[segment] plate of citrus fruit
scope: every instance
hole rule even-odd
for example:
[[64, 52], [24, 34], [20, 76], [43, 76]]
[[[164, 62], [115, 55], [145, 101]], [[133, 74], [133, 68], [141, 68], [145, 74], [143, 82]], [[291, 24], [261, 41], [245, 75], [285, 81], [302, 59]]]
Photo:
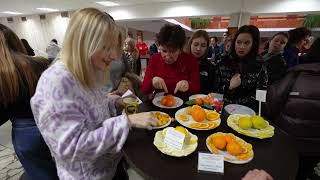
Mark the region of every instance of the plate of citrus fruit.
[[219, 132], [211, 135], [207, 137], [206, 142], [207, 148], [214, 154], [219, 154], [224, 156], [224, 160], [231, 163], [238, 164], [244, 164], [249, 162], [253, 159], [254, 155], [253, 149], [251, 144], [246, 142], [242, 139], [238, 137], [231, 133], [225, 133]]
[[201, 107], [197, 105], [193, 105], [179, 110], [175, 113], [175, 119], [182, 125], [189, 128], [197, 130], [208, 130], [213, 129], [219, 126], [221, 122], [220, 118], [220, 114], [213, 110], [208, 110]]
[[272, 137], [274, 134], [274, 127], [270, 125], [268, 121], [266, 121], [263, 117], [255, 115], [251, 116], [249, 115], [237, 114], [233, 114], [228, 117], [227, 121], [227, 125], [239, 133], [248, 136], [261, 139], [268, 138]]
[[[181, 157], [186, 156], [190, 154], [195, 151], [198, 145], [198, 137], [195, 135], [191, 133], [185, 128], [181, 126], [176, 126], [178, 127], [168, 127], [162, 130], [156, 132], [153, 143], [157, 148], [160, 151], [165, 154], [176, 157]], [[185, 135], [185, 137], [182, 149], [180, 150], [176, 149], [172, 149], [166, 145], [164, 141], [166, 133], [167, 133], [169, 129], [177, 131]]]
[[153, 99], [152, 102], [155, 106], [162, 108], [176, 108], [181, 106], [182, 104], [183, 106], [183, 100], [179, 98], [172, 95], [166, 95], [164, 96], [158, 96]]
[[171, 121], [172, 118], [167, 114], [163, 112], [157, 111], [153, 111], [151, 112], [153, 116], [157, 119], [158, 119], [158, 126], [152, 128], [154, 129], [158, 129], [166, 127], [169, 125], [170, 125]]

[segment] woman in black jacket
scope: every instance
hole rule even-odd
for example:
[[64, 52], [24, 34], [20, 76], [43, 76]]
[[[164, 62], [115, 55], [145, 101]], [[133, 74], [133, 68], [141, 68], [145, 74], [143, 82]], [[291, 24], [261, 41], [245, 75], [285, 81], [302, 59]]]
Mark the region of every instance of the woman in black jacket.
[[254, 26], [250, 25], [246, 25], [239, 28], [233, 40], [230, 54], [225, 60], [220, 63], [216, 72], [217, 81], [216, 82], [220, 93], [224, 93], [224, 100], [225, 104], [241, 104], [257, 110], [259, 105], [255, 99], [256, 89], [265, 89], [267, 84], [267, 73], [266, 69], [263, 65], [263, 61], [257, 58], [259, 46], [259, 40], [260, 34], [258, 28]]
[[41, 74], [48, 66], [48, 62], [35, 58], [26, 55], [26, 50], [22, 43], [15, 33], [4, 25], [0, 24], [0, 125], [1, 125], [10, 119], [12, 123], [12, 140], [15, 151], [29, 179], [36, 179], [51, 180], [58, 179], [56, 168], [51, 156], [50, 152], [39, 131], [35, 123], [30, 104], [30, 99], [34, 94], [38, 80]]

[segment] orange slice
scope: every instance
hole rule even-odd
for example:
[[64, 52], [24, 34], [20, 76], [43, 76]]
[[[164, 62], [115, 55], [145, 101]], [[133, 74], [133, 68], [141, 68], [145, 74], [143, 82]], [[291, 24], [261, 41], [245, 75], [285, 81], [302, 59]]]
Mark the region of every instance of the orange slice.
[[191, 123], [190, 122], [189, 127], [194, 128], [199, 128], [200, 124], [201, 123]]
[[210, 124], [209, 125], [208, 129], [212, 129], [212, 128], [216, 127], [216, 123], [214, 122], [209, 122], [206, 124]]
[[220, 116], [217, 112], [213, 111], [209, 111], [211, 112], [206, 113], [206, 119], [209, 121], [214, 121], [219, 119], [220, 117]]
[[188, 115], [183, 114], [179, 114], [178, 117], [180, 119], [183, 121], [188, 121], [189, 120], [187, 116]]
[[197, 128], [203, 129], [207, 129], [210, 125], [207, 123], [200, 123], [199, 127]]

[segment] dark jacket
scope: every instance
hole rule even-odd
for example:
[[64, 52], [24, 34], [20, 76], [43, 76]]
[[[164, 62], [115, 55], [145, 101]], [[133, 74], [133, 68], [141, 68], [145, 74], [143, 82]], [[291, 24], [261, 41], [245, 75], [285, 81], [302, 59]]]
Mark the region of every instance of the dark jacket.
[[[20, 90], [19, 95], [15, 103], [10, 104], [6, 106], [0, 102], [0, 125], [1, 125], [10, 119], [23, 118], [28, 118], [33, 119], [33, 114], [31, 110], [30, 104], [30, 100], [31, 96], [29, 95], [29, 91], [27, 87], [26, 79], [21, 78], [20, 81]], [[43, 60], [39, 61], [29, 58], [31, 59], [26, 59], [28, 64], [29, 63], [30, 63], [33, 71], [34, 71], [38, 79], [43, 71], [47, 68], [48, 64], [48, 62], [43, 62]], [[22, 77], [21, 75], [18, 76]]]
[[283, 56], [281, 53], [277, 54], [270, 54], [268, 53], [263, 56], [263, 59], [265, 62], [268, 74], [268, 86], [281, 79], [284, 77], [288, 69], [286, 61], [285, 61]]
[[[257, 58], [245, 60], [246, 59], [240, 59], [230, 57], [220, 62], [216, 71], [216, 83], [218, 86], [218, 92], [224, 94], [224, 100], [225, 104], [241, 104], [249, 107], [257, 111], [258, 107], [257, 101], [255, 99], [256, 89], [266, 89], [267, 85], [267, 73], [266, 69], [262, 60], [257, 60]], [[234, 89], [229, 90], [230, 80], [238, 72], [241, 76], [241, 85]]]
[[289, 70], [288, 74], [280, 81], [269, 87], [267, 93], [267, 106], [269, 118], [275, 121], [273, 122], [290, 135], [294, 137], [296, 141], [296, 146], [300, 154], [304, 156], [320, 156], [320, 120], [319, 116], [320, 108], [320, 63], [316, 63], [314, 64], [307, 64], [299, 65]]
[[200, 93], [202, 94], [206, 94], [214, 92], [216, 92], [215, 79], [215, 67], [210, 61], [205, 58], [201, 59], [203, 60], [199, 60], [199, 64], [200, 82]]
[[208, 58], [211, 58], [216, 59], [216, 57], [220, 55], [220, 50], [219, 46], [214, 46], [216, 47], [209, 46], [208, 49]]
[[149, 48], [149, 52], [150, 56], [151, 56], [156, 53], [158, 53], [158, 46], [157, 48], [156, 44], [152, 44]]
[[285, 60], [286, 60], [288, 67], [289, 68], [293, 67], [299, 64], [299, 58], [298, 60], [299, 49], [297, 47], [288, 45], [289, 46], [285, 47], [283, 54]]

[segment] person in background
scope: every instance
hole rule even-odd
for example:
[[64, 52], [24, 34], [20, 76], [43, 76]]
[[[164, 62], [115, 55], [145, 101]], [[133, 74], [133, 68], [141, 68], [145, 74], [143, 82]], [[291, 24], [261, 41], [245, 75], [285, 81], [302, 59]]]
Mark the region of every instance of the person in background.
[[218, 64], [226, 59], [230, 58], [229, 57], [230, 51], [231, 53], [232, 40], [233, 40], [231, 36], [228, 36], [225, 41], [224, 46], [224, 52], [221, 54], [220, 55], [218, 59], [216, 59], [216, 63]]
[[158, 34], [156, 34], [156, 37], [154, 41], [156, 42], [152, 44], [149, 48], [149, 53], [151, 57], [152, 55], [158, 53], [158, 49], [159, 45], [157, 38]]
[[225, 42], [228, 36], [229, 37], [230, 36], [229, 32], [224, 32], [222, 38], [221, 42], [219, 46], [220, 52], [219, 50], [220, 54], [222, 54], [224, 53]]
[[48, 61], [28, 56], [24, 46], [16, 34], [10, 29], [4, 25], [0, 24], [0, 90], [0, 125], [1, 125], [10, 119], [12, 126], [12, 140], [14, 149], [17, 156], [23, 167], [28, 179], [33, 179], [54, 180], [58, 179], [55, 164], [52, 159], [50, 152], [37, 127], [30, 106], [30, 99], [34, 92], [39, 78], [41, 74], [48, 66]]
[[159, 54], [154, 54], [151, 58], [147, 66], [145, 76], [141, 87], [143, 94], [149, 94], [155, 92], [164, 91], [165, 93], [174, 94], [179, 93], [181, 96], [194, 94], [199, 93], [200, 88], [199, 75], [199, 66], [196, 58], [190, 55], [183, 52], [183, 48], [185, 43], [186, 37], [185, 32], [180, 25], [173, 25], [165, 24], [160, 30], [158, 38], [159, 44]]
[[293, 67], [299, 63], [298, 59], [299, 53], [302, 49], [308, 42], [309, 38], [311, 35], [311, 31], [308, 29], [304, 27], [299, 27], [301, 28], [298, 28], [291, 30], [288, 32], [289, 36], [288, 42], [284, 50], [283, 56], [287, 63], [288, 67], [289, 68]]
[[[151, 112], [147, 112], [128, 115], [124, 114], [116, 116], [116, 113], [123, 109], [123, 103], [121, 98], [115, 95], [107, 94], [103, 91], [103, 87], [106, 83], [108, 72], [108, 67], [113, 60], [120, 54], [125, 36], [109, 14], [93, 8], [84, 8], [73, 13], [68, 26], [60, 56], [61, 59], [49, 67], [41, 76], [35, 93], [31, 100], [31, 105], [35, 118], [37, 124], [56, 162], [58, 173], [60, 180], [97, 179], [95, 180], [106, 179], [126, 180], [128, 177], [120, 162], [122, 155], [121, 150], [127, 138], [130, 128], [134, 127], [151, 129], [159, 123], [153, 116]], [[78, 30], [83, 28], [83, 32]]]
[[239, 28], [232, 43], [231, 52], [227, 59], [221, 62], [218, 67], [216, 73], [216, 83], [218, 86], [218, 91], [224, 94], [224, 104], [239, 104], [247, 106], [255, 110], [259, 109], [257, 106], [257, 102], [255, 99], [256, 89], [265, 89], [267, 86], [267, 73], [262, 61], [257, 61], [258, 52], [259, 48], [259, 40], [260, 34], [258, 28], [252, 25], [246, 25]]
[[137, 36], [137, 40], [136, 47], [138, 49], [140, 56], [146, 56], [148, 51], [148, 47], [146, 43], [144, 42], [143, 41], [142, 36]]
[[306, 53], [306, 54], [299, 57], [299, 62], [300, 64], [315, 63], [320, 62], [320, 38], [317, 38], [313, 43], [308, 53]]
[[203, 30], [197, 30], [199, 31], [194, 32], [191, 37], [188, 43], [188, 47], [186, 51], [186, 53], [190, 54], [197, 58], [198, 60], [200, 76], [200, 93], [204, 94], [208, 94], [214, 92], [215, 92], [214, 86], [213, 86], [215, 79], [215, 68], [207, 58], [209, 41], [209, 37], [207, 32]]
[[125, 55], [129, 58], [125, 58], [129, 61], [127, 63], [128, 67], [128, 71], [135, 74], [140, 75], [141, 67], [141, 62], [139, 56], [139, 52], [137, 48], [135, 46], [135, 41], [133, 39], [129, 38], [128, 37], [125, 41], [124, 49]]
[[287, 64], [282, 54], [285, 47], [288, 41], [288, 36], [287, 34], [283, 32], [279, 32], [274, 35], [270, 40], [267, 52], [263, 57], [263, 58], [266, 63], [267, 70], [268, 74], [268, 86], [272, 84], [276, 81], [282, 78], [283, 78], [286, 73], [287, 69]]
[[320, 127], [319, 113], [320, 109], [320, 63], [300, 64], [288, 70], [288, 72], [284, 78], [270, 86], [267, 91], [267, 99], [266, 103], [268, 118], [276, 125], [284, 131], [294, 139], [294, 143], [299, 155], [299, 168], [296, 180], [300, 180], [309, 178], [312, 179], [319, 179], [320, 177], [313, 174], [313, 170], [317, 163], [320, 162], [320, 156], [319, 152], [320, 148], [320, 135], [319, 131]]
[[214, 37], [211, 37], [210, 40], [210, 44], [208, 48], [208, 51], [207, 58], [212, 59], [210, 60], [215, 62], [216, 59], [219, 59], [220, 53], [220, 49], [218, 45], [218, 39], [215, 35]]
[[27, 55], [30, 56], [35, 56], [34, 50], [33, 50], [26, 39], [21, 39], [22, 42], [27, 52]]
[[48, 45], [46, 49], [46, 53], [48, 54], [48, 58], [51, 64], [52, 61], [53, 63], [53, 61], [57, 56], [60, 50], [60, 46], [59, 48], [58, 43], [56, 39], [52, 39]]

